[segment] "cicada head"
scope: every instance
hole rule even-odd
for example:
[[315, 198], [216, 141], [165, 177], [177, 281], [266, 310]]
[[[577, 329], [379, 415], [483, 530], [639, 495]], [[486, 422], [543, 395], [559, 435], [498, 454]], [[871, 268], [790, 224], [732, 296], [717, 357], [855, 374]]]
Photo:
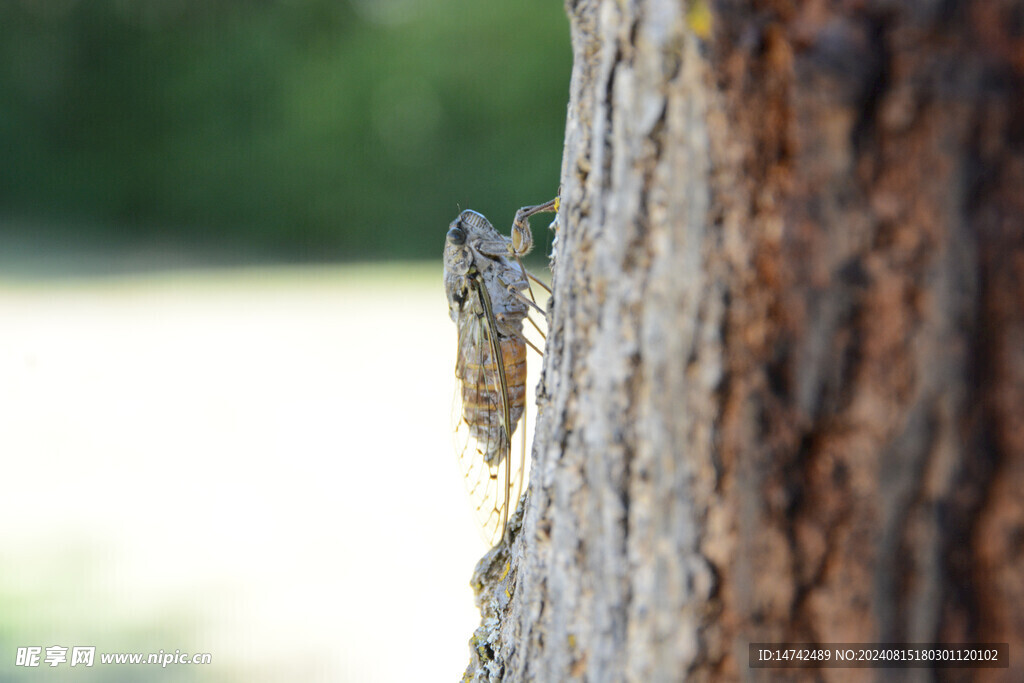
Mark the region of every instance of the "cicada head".
[[453, 222], [452, 227], [457, 224], [476, 237], [490, 237], [495, 236], [500, 237], [500, 235], [486, 217], [476, 211], [467, 209], [461, 212], [457, 219]]
[[452, 223], [446, 236], [444, 251], [444, 265], [446, 280], [449, 275], [464, 278], [473, 264], [473, 256], [471, 248], [467, 244], [468, 235], [465, 228], [460, 225], [460, 221], [456, 218]]
[[505, 262], [504, 257], [510, 253], [511, 240], [499, 233], [485, 216], [473, 210], [464, 210], [450, 226], [450, 230], [457, 227], [466, 234], [466, 243], [474, 253], [487, 258], [477, 264], [481, 271], [488, 269], [491, 262]]
[[451, 319], [457, 323], [469, 297], [467, 277], [473, 267], [474, 258], [472, 250], [467, 243], [468, 237], [466, 229], [460, 224], [460, 220], [456, 219], [451, 224], [446, 236], [443, 255], [444, 269], [444, 283]]

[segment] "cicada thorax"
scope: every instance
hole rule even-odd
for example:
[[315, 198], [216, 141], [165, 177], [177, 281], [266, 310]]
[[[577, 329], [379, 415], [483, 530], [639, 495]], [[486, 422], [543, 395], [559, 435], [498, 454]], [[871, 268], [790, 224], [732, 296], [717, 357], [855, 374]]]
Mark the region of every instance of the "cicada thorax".
[[[526, 345], [522, 338], [511, 336], [499, 339], [502, 362], [500, 367], [489, 343], [485, 339], [474, 348], [466, 349], [476, 357], [464, 359], [462, 376], [458, 377], [461, 387], [462, 418], [469, 427], [470, 435], [480, 444], [484, 460], [490, 465], [496, 465], [509, 449], [509, 441], [525, 411], [527, 370]], [[504, 400], [507, 395], [509, 425], [505, 424]], [[502, 368], [505, 381], [504, 388], [496, 378], [502, 377]]]

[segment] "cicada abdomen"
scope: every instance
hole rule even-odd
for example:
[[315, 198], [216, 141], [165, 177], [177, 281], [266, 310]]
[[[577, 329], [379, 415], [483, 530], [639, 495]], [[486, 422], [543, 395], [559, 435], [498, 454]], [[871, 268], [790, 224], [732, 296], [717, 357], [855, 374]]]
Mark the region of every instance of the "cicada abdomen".
[[[456, 376], [460, 383], [462, 419], [466, 424], [470, 434], [482, 448], [480, 454], [489, 465], [494, 464], [509, 447], [504, 421], [505, 409], [503, 403], [507, 396], [509, 428], [513, 434], [525, 411], [527, 367], [525, 340], [514, 337], [499, 339], [503, 367], [499, 367], [488, 343], [478, 343], [464, 350], [469, 357], [460, 357], [456, 367]], [[504, 371], [505, 386], [503, 391], [500, 379]]]
[[501, 356], [500, 365], [487, 338], [489, 332], [486, 323], [470, 318], [461, 329], [456, 372], [458, 383], [456, 404], [453, 408], [455, 426], [454, 435], [457, 458], [474, 513], [485, 541], [492, 545], [500, 540], [510, 512], [521, 494], [525, 450], [525, 427], [521, 423], [525, 417], [526, 379], [525, 342], [513, 337], [498, 340]]

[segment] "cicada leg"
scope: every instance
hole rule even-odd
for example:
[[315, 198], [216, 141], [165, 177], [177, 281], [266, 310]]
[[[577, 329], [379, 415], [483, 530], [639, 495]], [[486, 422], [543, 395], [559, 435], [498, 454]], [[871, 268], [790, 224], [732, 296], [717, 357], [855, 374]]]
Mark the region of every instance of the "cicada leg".
[[[540, 280], [524, 269], [524, 271], [527, 277], [532, 280], [536, 283], [542, 288], [550, 295], [552, 291], [544, 282]], [[531, 294], [532, 297], [532, 291]]]
[[557, 197], [542, 204], [520, 208], [516, 213], [511, 231], [510, 255], [515, 259], [527, 281], [527, 289], [532, 300], [536, 303], [536, 298], [529, 283], [531, 279], [546, 290], [550, 294], [551, 290], [543, 283], [528, 272], [523, 265], [521, 259], [533, 249], [533, 239], [529, 224], [529, 217], [538, 213], [551, 212], [557, 212], [559, 207], [559, 198]]

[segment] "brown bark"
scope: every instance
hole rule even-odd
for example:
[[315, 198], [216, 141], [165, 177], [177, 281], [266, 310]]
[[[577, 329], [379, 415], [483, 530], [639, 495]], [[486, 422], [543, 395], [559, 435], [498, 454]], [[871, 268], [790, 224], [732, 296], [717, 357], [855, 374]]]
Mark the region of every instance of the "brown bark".
[[479, 680], [786, 680], [870, 680], [880, 672], [852, 669], [757, 671], [747, 668], [747, 642], [1009, 642], [1011, 669], [908, 671], [908, 679], [1020, 680], [1024, 673], [1024, 89], [1024, 7], [1009, 0], [900, 3], [889, 0], [717, 2], [710, 34], [694, 35], [700, 0], [569, 1], [575, 59], [567, 124], [554, 286], [529, 494], [507, 540], [482, 560], [475, 579], [484, 616], [467, 676]]

